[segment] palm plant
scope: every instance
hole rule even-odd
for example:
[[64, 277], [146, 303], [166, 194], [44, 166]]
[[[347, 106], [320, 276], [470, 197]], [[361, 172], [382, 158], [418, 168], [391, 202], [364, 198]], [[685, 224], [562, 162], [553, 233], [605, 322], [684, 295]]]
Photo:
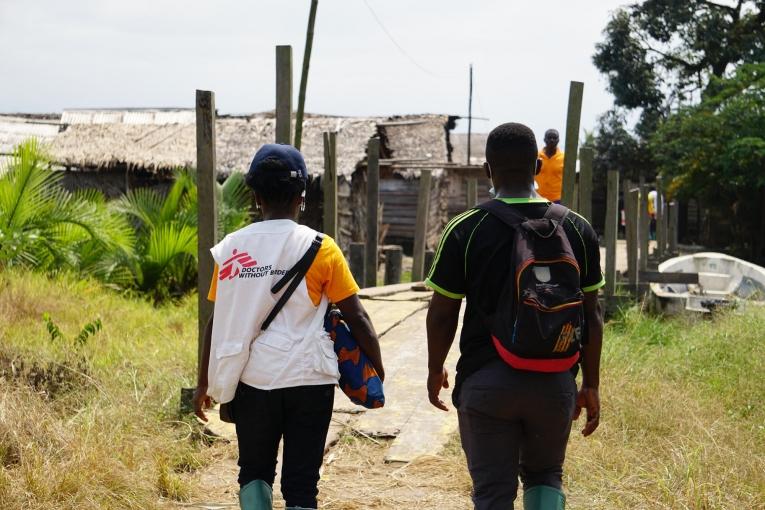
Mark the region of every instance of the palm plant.
[[101, 252], [120, 253], [127, 257], [131, 256], [134, 238], [133, 232], [125, 218], [109, 208], [103, 196], [94, 191], [71, 193], [59, 185], [63, 174], [50, 170], [50, 160], [36, 140], [31, 139], [16, 147], [10, 160], [0, 172], [0, 267], [25, 266], [49, 271], [70, 269], [81, 271], [105, 278], [117, 275], [116, 267], [110, 268], [99, 263]]
[[[175, 181], [165, 196], [156, 191], [145, 187], [132, 190], [116, 202], [116, 208], [130, 218], [136, 230], [136, 255], [132, 261], [131, 268], [137, 289], [152, 296], [156, 300], [183, 294], [196, 286], [197, 268], [197, 189], [194, 171], [179, 169], [174, 172]], [[218, 229], [222, 236], [249, 223], [249, 195], [241, 175], [234, 174], [222, 184], [217, 184], [218, 204]]]

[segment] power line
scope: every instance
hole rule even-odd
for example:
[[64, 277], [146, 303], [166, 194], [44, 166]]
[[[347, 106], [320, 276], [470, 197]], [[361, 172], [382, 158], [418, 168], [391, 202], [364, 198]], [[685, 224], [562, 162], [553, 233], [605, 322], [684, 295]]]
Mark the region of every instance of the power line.
[[439, 78], [439, 76], [431, 72], [414, 59], [395, 39], [382, 22], [367, 0], [364, 0], [364, 3], [376, 22], [389, 39], [406, 58], [422, 71], [432, 77]]

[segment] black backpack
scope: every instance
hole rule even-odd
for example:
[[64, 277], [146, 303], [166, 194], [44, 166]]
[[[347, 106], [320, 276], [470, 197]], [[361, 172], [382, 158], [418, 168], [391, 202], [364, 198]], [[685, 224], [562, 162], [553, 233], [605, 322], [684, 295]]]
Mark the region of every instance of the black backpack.
[[513, 229], [513, 248], [510, 263], [512, 270], [503, 286], [494, 316], [486, 318], [495, 348], [502, 359], [516, 369], [540, 372], [561, 372], [571, 369], [579, 359], [584, 318], [583, 295], [580, 286], [580, 269], [563, 226], [568, 209], [558, 204], [551, 204], [543, 218], [529, 219], [520, 214], [512, 207], [498, 200], [492, 200], [476, 207], [490, 213]]

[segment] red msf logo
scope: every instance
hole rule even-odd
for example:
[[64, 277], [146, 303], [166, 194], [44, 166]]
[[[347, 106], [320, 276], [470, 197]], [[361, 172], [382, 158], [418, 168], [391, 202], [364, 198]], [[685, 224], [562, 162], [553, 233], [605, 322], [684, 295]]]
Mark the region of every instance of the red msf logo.
[[233, 251], [232, 257], [223, 263], [222, 267], [219, 274], [219, 280], [229, 279], [230, 280], [236, 278], [241, 271], [241, 268], [249, 268], [257, 265], [257, 261], [251, 258], [247, 252], [238, 253], [238, 252], [235, 248]]

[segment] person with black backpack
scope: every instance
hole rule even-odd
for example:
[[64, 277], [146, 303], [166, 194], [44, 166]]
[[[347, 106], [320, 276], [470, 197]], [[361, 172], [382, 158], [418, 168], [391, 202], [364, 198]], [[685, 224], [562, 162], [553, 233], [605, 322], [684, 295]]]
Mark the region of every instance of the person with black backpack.
[[[458, 215], [446, 226], [426, 282], [434, 291], [427, 317], [429, 375], [427, 385], [430, 403], [441, 410], [449, 410], [438, 394], [449, 385], [444, 363], [456, 332], [462, 300], [466, 298], [453, 402], [458, 411], [460, 437], [473, 483], [473, 505], [477, 510], [512, 509], [522, 478], [524, 510], [562, 510], [566, 505], [561, 483], [564, 457], [572, 422], [584, 407], [587, 421], [581, 433], [591, 435], [600, 423], [599, 372], [603, 325], [597, 290], [605, 284], [600, 267], [600, 254], [596, 233], [583, 217], [536, 194], [533, 180], [539, 169], [535, 135], [525, 124], [509, 123], [498, 126], [488, 135], [484, 167], [494, 186], [496, 198]], [[582, 385], [577, 393], [576, 376], [581, 365]]]

